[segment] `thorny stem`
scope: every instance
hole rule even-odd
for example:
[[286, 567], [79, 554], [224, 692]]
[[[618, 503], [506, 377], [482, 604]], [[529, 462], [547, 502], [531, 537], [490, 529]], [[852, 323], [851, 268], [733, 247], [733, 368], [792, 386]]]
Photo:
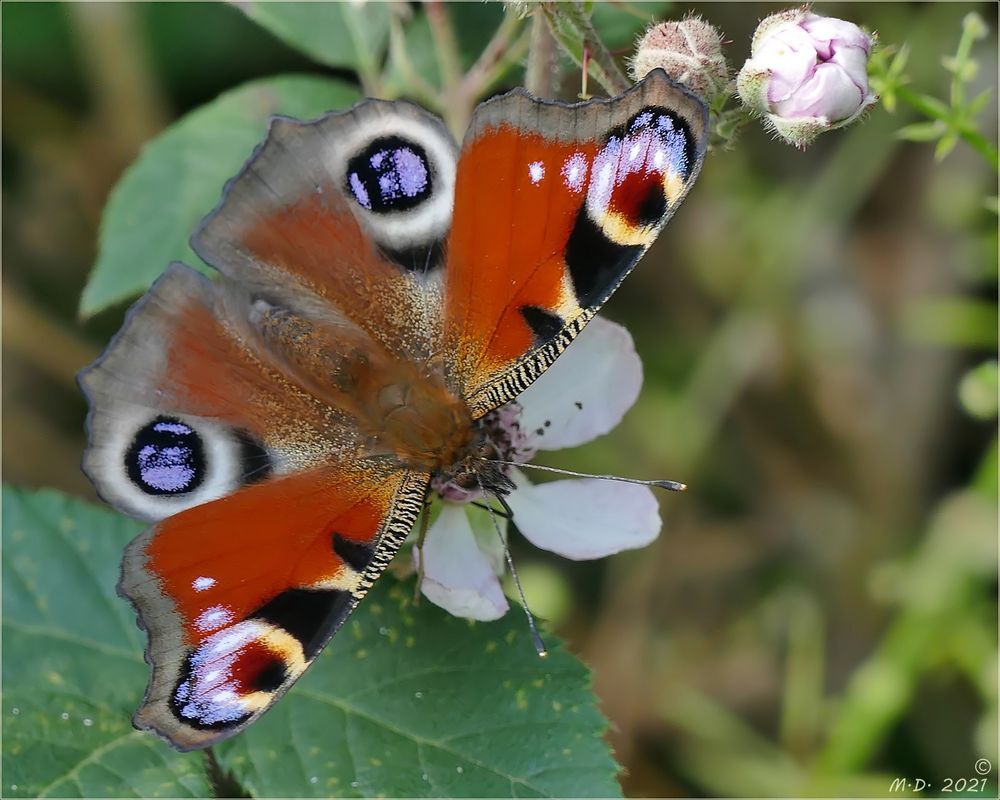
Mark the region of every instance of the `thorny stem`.
[[466, 97], [474, 100], [484, 92], [492, 81], [496, 79], [498, 65], [501, 69], [514, 59], [511, 54], [513, 40], [521, 26], [521, 20], [514, 11], [507, 10], [501, 23], [486, 46], [461, 83], [461, 93]]
[[390, 17], [389, 38], [389, 46], [392, 59], [398, 66], [407, 83], [410, 90], [416, 94], [423, 103], [436, 109], [440, 108], [439, 91], [415, 69], [411, 61], [406, 45], [402, 23], [398, 15], [394, 14]]
[[376, 97], [382, 96], [382, 81], [378, 64], [374, 60], [370, 46], [364, 34], [364, 28], [359, 16], [360, 12], [349, 4], [345, 4], [343, 18], [357, 57], [357, 69], [363, 91], [367, 96]]
[[[582, 54], [584, 48], [589, 49], [589, 67], [594, 77], [611, 96], [621, 94], [629, 88], [630, 83], [593, 27], [592, 23], [580, 4], [574, 0], [560, 2], [542, 2], [538, 7], [545, 16], [553, 35], [558, 39], [563, 39], [564, 48], [582, 67]], [[576, 47], [581, 48], [578, 53]]]
[[471, 117], [473, 101], [463, 95], [463, 76], [457, 42], [449, 11], [445, 3], [440, 0], [434, 0], [425, 4], [425, 11], [434, 45], [441, 81], [441, 86], [439, 107], [443, 117], [454, 136], [461, 142], [466, 128]]
[[558, 64], [555, 40], [543, 13], [533, 13], [530, 35], [530, 43], [525, 80], [525, 87], [536, 96], [543, 98], [552, 98], [556, 93], [557, 72]]

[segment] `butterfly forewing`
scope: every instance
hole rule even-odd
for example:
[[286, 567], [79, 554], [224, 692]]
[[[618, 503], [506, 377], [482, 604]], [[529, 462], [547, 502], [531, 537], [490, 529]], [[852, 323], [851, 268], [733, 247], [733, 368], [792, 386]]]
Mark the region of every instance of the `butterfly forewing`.
[[275, 292], [301, 308], [317, 300], [362, 329], [379, 345], [406, 359], [425, 359], [438, 337], [441, 250], [451, 221], [457, 147], [439, 119], [406, 102], [367, 101], [348, 111], [329, 115], [309, 124], [279, 117], [272, 121], [267, 138], [242, 171], [228, 185], [221, 202], [193, 236], [192, 245], [202, 258], [227, 276], [257, 288], [265, 298]]
[[459, 159], [453, 224], [448, 242], [445, 295], [445, 334], [456, 354], [453, 365], [460, 388], [475, 417], [511, 400], [537, 378], [603, 304], [649, 246], [685, 196], [700, 169], [707, 142], [707, 112], [699, 99], [657, 70], [620, 97], [571, 105], [542, 102], [519, 90], [481, 105], [473, 118]]

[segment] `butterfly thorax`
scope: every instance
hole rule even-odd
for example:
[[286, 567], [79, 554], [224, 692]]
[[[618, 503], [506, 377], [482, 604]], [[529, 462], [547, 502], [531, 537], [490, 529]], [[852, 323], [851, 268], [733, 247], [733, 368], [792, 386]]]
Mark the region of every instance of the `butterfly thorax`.
[[401, 363], [395, 380], [377, 387], [373, 394], [378, 441], [384, 449], [391, 450], [408, 468], [433, 473], [435, 484], [456, 486], [464, 490], [506, 495], [515, 487], [497, 460], [508, 457], [508, 438], [498, 427], [496, 412], [474, 421], [465, 402], [448, 388], [444, 380], [435, 373], [418, 373], [411, 364]]
[[468, 408], [461, 399], [447, 389], [443, 381], [434, 376], [421, 375], [408, 364], [401, 363], [396, 373], [370, 386], [368, 419], [371, 426], [370, 437], [374, 437], [384, 449], [391, 451], [407, 468], [434, 473], [445, 469], [464, 458], [474, 443], [475, 431]]
[[463, 460], [476, 442], [476, 432], [469, 409], [459, 395], [450, 389], [440, 367], [427, 361], [407, 360], [390, 355], [360, 328], [346, 322], [336, 325], [313, 321], [296, 311], [258, 299], [254, 304], [251, 319], [269, 352], [294, 381], [330, 409], [340, 409], [353, 417], [363, 446], [368, 455], [393, 455], [406, 467], [423, 472], [439, 472]]

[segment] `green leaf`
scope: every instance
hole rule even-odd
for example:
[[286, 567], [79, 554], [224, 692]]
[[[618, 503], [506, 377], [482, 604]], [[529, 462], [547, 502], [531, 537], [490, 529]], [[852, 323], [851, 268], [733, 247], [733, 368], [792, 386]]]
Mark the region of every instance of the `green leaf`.
[[980, 114], [989, 102], [992, 96], [992, 89], [986, 89], [981, 92], [972, 100], [969, 103], [965, 110], [965, 115], [968, 119], [972, 120]]
[[934, 156], [936, 161], [941, 161], [949, 155], [958, 143], [959, 139], [959, 134], [954, 131], [948, 131], [938, 142], [935, 148]]
[[897, 138], [909, 141], [920, 142], [927, 142], [935, 140], [944, 134], [947, 128], [943, 122], [937, 121], [931, 122], [920, 122], [907, 125], [899, 129], [895, 134]]
[[387, 43], [391, 6], [387, 3], [367, 3], [362, 5], [354, 3], [294, 2], [262, 2], [252, 1], [237, 4], [249, 17], [287, 43], [316, 60], [329, 66], [369, 71], [379, 63]]
[[926, 115], [938, 119], [946, 121], [951, 119], [952, 111], [950, 107], [940, 100], [932, 96], [925, 94], [916, 94], [915, 99], [920, 103], [919, 110]]
[[[451, 617], [427, 602], [412, 606], [412, 585], [383, 579], [307, 676], [256, 725], [215, 749], [221, 768], [255, 796], [621, 796], [614, 777], [617, 767], [602, 737], [607, 726], [590, 691], [588, 670], [555, 643], [547, 661], [534, 655], [523, 619], [514, 611], [500, 622], [475, 624]], [[142, 658], [143, 639], [127, 603], [114, 595], [122, 548], [142, 527], [113, 513], [50, 491], [3, 490], [4, 789], [7, 796], [206, 796], [212, 791], [203, 754], [178, 754], [152, 735], [131, 730], [129, 718], [139, 702], [148, 673]]]
[[307, 119], [350, 104], [358, 98], [356, 89], [328, 79], [299, 76], [284, 76], [252, 82], [227, 93], [182, 118], [147, 145], [138, 160], [122, 176], [112, 193], [102, 219], [98, 258], [81, 298], [80, 313], [85, 317], [142, 293], [172, 260], [180, 260], [200, 268], [202, 264], [187, 243], [197, 223], [218, 203], [224, 183], [237, 172], [266, 133], [268, 120], [274, 113]]
[[4, 796], [12, 797], [206, 796], [211, 792], [201, 754], [180, 755], [152, 736], [132, 730], [130, 715], [140, 701], [148, 670], [142, 658], [142, 638], [128, 604], [114, 596], [122, 547], [142, 528], [136, 523], [48, 490], [36, 494], [5, 488], [3, 494], [3, 762]]
[[613, 50], [627, 48], [630, 54], [636, 38], [651, 22], [663, 19], [673, 4], [660, 0], [652, 0], [641, 2], [601, 2], [594, 5], [591, 21], [596, 31], [607, 46]]
[[998, 391], [1000, 391], [1000, 377], [998, 377], [998, 363], [995, 359], [982, 363], [967, 372], [960, 381], [959, 388], [959, 398], [964, 408], [971, 416], [985, 420], [991, 419], [997, 415], [998, 409]]

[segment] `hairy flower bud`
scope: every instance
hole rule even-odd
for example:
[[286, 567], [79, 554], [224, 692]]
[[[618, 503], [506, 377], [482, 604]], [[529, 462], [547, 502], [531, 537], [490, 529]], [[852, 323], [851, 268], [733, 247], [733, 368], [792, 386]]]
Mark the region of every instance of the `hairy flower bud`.
[[851, 22], [816, 15], [802, 7], [777, 13], [763, 20], [758, 27], [752, 40], [751, 57], [743, 66], [737, 78], [737, 90], [744, 105], [765, 117], [769, 126], [790, 143], [803, 148], [822, 132], [850, 124], [877, 98], [868, 91], [867, 65], [874, 39]]
[[638, 43], [635, 53], [630, 62], [631, 77], [637, 82], [653, 69], [661, 68], [674, 80], [685, 85], [709, 103], [727, 91], [730, 83], [729, 70], [722, 52], [720, 32], [700, 18], [691, 16], [677, 22], [672, 21], [657, 23], [649, 27]]

